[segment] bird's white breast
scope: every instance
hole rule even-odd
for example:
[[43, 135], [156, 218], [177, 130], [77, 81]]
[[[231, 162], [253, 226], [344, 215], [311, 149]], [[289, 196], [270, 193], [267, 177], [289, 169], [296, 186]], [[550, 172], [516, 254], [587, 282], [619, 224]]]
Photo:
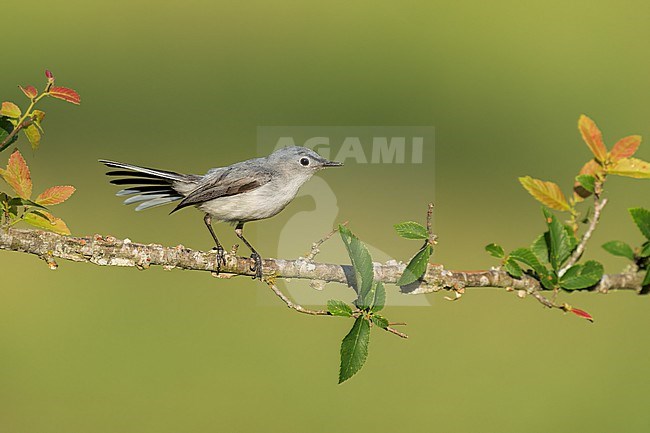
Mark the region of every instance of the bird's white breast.
[[245, 222], [269, 218], [279, 213], [294, 199], [300, 187], [310, 176], [306, 178], [299, 176], [291, 178], [287, 183], [286, 178], [276, 178], [256, 189], [243, 193], [226, 197], [222, 197], [208, 201], [198, 206], [203, 211], [210, 214], [215, 219], [228, 222]]

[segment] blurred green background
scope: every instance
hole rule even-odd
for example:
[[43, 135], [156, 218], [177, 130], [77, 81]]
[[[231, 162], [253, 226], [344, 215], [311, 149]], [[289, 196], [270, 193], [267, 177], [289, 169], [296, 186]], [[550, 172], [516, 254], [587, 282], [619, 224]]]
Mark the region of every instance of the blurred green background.
[[[339, 221], [350, 220], [351, 228], [374, 248], [406, 261], [416, 246], [395, 236], [391, 225], [402, 220], [423, 220], [427, 202], [436, 199], [435, 226], [441, 241], [433, 259], [451, 269], [482, 269], [496, 264], [482, 249], [495, 240], [510, 248], [527, 245], [543, 227], [539, 207], [516, 182], [522, 174], [559, 182], [567, 192], [575, 174], [589, 155], [576, 129], [578, 116], [585, 112], [599, 123], [608, 145], [629, 133], [650, 137], [650, 56], [650, 4], [643, 1], [346, 2], [254, 1], [245, 2], [116, 0], [108, 2], [34, 0], [2, 5], [3, 55], [0, 98], [25, 104], [16, 84], [42, 85], [44, 68], [52, 69], [59, 85], [74, 87], [83, 96], [80, 108], [54, 99], [44, 102], [46, 136], [39, 151], [33, 154], [24, 140], [18, 145], [31, 167], [36, 193], [53, 184], [73, 184], [79, 191], [56, 210], [76, 235], [107, 234], [139, 241], [206, 249], [212, 246], [199, 213], [191, 209], [168, 217], [169, 208], [137, 213], [120, 203], [96, 159], [109, 158], [194, 173], [258, 155], [257, 127], [268, 125], [434, 125], [437, 145], [422, 165], [354, 164], [320, 175], [336, 194]], [[408, 342], [384, 333], [373, 333], [367, 366], [347, 384], [336, 385], [340, 340], [352, 324], [345, 320], [305, 317], [287, 310], [261, 283], [242, 278], [224, 282], [198, 272], [106, 268], [63, 262], [55, 273], [33, 256], [4, 252], [0, 256], [0, 431], [13, 433], [84, 432], [330, 431], [571, 432], [647, 431], [650, 415], [647, 411], [650, 299], [629, 293], [563, 295], [564, 300], [595, 315], [595, 324], [541, 308], [537, 302], [495, 289], [469, 290], [459, 303], [446, 302], [441, 294], [426, 296], [428, 307], [388, 307], [387, 317], [408, 322]], [[607, 255], [598, 245], [615, 238], [637, 244], [641, 239], [626, 210], [629, 206], [650, 206], [650, 182], [618, 178], [609, 182], [611, 201], [586, 257], [602, 260], [610, 272], [620, 271], [625, 262]], [[274, 255], [273, 233], [298, 212], [314, 211], [314, 201], [302, 197], [271, 221], [251, 224], [249, 233], [263, 254]], [[296, 237], [294, 257], [303, 254], [323, 231], [306, 225]], [[322, 260], [347, 262], [337, 238], [325, 245]], [[236, 241], [229, 227], [217, 227], [227, 245]], [[331, 285], [327, 296], [350, 296], [349, 291]], [[650, 160], [650, 144], [643, 143], [638, 156]], [[305, 283], [289, 282], [292, 290], [311, 290]]]

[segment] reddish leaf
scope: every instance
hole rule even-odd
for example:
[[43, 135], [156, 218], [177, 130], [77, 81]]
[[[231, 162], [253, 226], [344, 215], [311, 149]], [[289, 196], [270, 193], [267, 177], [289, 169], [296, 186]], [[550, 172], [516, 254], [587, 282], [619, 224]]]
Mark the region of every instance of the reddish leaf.
[[21, 110], [18, 106], [11, 102], [3, 102], [0, 109], [0, 115], [12, 118], [20, 118], [21, 114]]
[[595, 177], [599, 177], [603, 172], [603, 168], [596, 160], [592, 159], [583, 165], [583, 166], [579, 172], [579, 175], [583, 174], [587, 174], [591, 175]]
[[47, 189], [37, 197], [34, 201], [38, 204], [45, 206], [60, 204], [66, 200], [75, 192], [75, 188], [72, 186], [55, 186]]
[[32, 183], [29, 169], [24, 159], [18, 150], [16, 150], [10, 155], [6, 171], [0, 168], [0, 174], [4, 179], [14, 190], [20, 198], [29, 199], [32, 192]]
[[582, 114], [579, 119], [578, 127], [583, 139], [590, 149], [597, 160], [603, 162], [607, 159], [607, 150], [603, 141], [601, 132], [592, 119]]
[[52, 73], [48, 70], [45, 70], [45, 75], [48, 80], [48, 82], [54, 82], [54, 77]]
[[79, 94], [75, 91], [71, 89], [63, 87], [54, 86], [50, 88], [49, 95], [56, 98], [64, 100], [71, 103], [79, 105], [80, 103], [80, 98]]
[[578, 316], [586, 319], [593, 323], [594, 321], [593, 317], [588, 313], [582, 310], [570, 307], [566, 309]]
[[634, 135], [623, 138], [616, 143], [613, 147], [610, 153], [610, 157], [611, 161], [615, 162], [623, 158], [628, 158], [634, 155], [639, 146], [641, 142], [641, 136], [637, 135]]
[[30, 85], [29, 85], [24, 88], [20, 85], [19, 87], [27, 97], [31, 99], [35, 98], [38, 94], [38, 92], [36, 88]]

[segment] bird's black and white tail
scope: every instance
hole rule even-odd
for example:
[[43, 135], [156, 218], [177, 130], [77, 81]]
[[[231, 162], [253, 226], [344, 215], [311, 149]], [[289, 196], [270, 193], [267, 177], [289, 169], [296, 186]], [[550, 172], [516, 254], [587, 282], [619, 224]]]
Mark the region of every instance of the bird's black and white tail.
[[183, 199], [185, 197], [174, 188], [174, 184], [182, 183], [191, 183], [195, 180], [192, 175], [184, 175], [173, 172], [142, 167], [129, 164], [105, 160], [98, 161], [109, 167], [118, 169], [105, 173], [109, 176], [117, 177], [109, 182], [116, 185], [129, 185], [124, 189], [121, 190], [115, 195], [120, 196], [130, 196], [124, 202], [124, 204], [130, 204], [139, 203], [135, 209], [137, 211], [159, 206]]

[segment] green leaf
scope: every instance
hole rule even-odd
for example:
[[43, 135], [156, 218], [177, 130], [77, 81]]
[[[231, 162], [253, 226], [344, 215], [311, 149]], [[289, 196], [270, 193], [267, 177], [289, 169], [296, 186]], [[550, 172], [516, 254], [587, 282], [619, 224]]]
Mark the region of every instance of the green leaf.
[[620, 241], [611, 241], [602, 245], [603, 249], [616, 256], [622, 256], [634, 261], [635, 259], [633, 250], [627, 243]]
[[8, 117], [17, 119], [21, 117], [22, 113], [19, 107], [15, 104], [11, 102], [7, 101], [2, 103], [0, 107], [0, 115]]
[[332, 300], [327, 300], [327, 309], [330, 314], [334, 316], [348, 317], [352, 317], [352, 308], [346, 303], [340, 300]]
[[377, 326], [383, 329], [386, 329], [389, 325], [389, 323], [387, 319], [382, 316], [377, 314], [373, 314], [371, 317], [371, 321]]
[[540, 276], [544, 276], [548, 274], [548, 270], [546, 268], [538, 259], [531, 249], [523, 248], [518, 248], [510, 253], [509, 257], [522, 263], [528, 266], [533, 270]]
[[377, 282], [374, 293], [374, 300], [371, 306], [371, 311], [375, 312], [380, 311], [384, 308], [386, 299], [386, 295], [385, 288], [382, 282]]
[[[2, 143], [5, 139], [14, 129], [14, 125], [10, 122], [8, 117], [0, 116], [0, 143]], [[16, 134], [7, 144], [5, 148], [7, 147], [17, 140], [19, 134]]]
[[545, 232], [536, 238], [530, 248], [533, 253], [540, 263], [544, 266], [550, 265], [549, 258], [549, 254], [550, 236], [549, 232]]
[[22, 130], [30, 143], [33, 150], [37, 150], [40, 146], [41, 136], [40, 130], [38, 128], [35, 124], [32, 124]]
[[356, 302], [357, 307], [361, 309], [366, 311], [370, 311], [373, 307], [376, 299], [377, 284], [371, 284], [371, 288], [365, 295], [362, 299], [358, 299]]
[[425, 227], [418, 223], [414, 222], [402, 222], [404, 223], [395, 224], [394, 227], [398, 234], [400, 236], [407, 239], [418, 239], [423, 240], [428, 239], [428, 233]]
[[347, 380], [359, 371], [364, 364], [367, 358], [370, 333], [370, 322], [361, 315], [355, 321], [352, 328], [342, 341], [340, 352], [341, 358], [339, 377], [339, 384]]
[[650, 240], [650, 210], [642, 208], [630, 208], [629, 211], [635, 223], [646, 239]]
[[641, 258], [650, 257], [650, 242], [647, 242], [643, 244], [641, 251], [639, 255]]
[[37, 214], [33, 212], [27, 213], [23, 216], [22, 220], [30, 225], [64, 235], [70, 235], [70, 231], [64, 221], [45, 211]]
[[491, 255], [494, 257], [499, 258], [504, 258], [505, 256], [505, 252], [503, 248], [499, 245], [494, 243], [492, 243], [485, 246], [485, 250]]
[[[557, 282], [557, 277], [555, 273], [548, 270], [547, 267], [550, 266], [549, 250], [550, 244], [550, 234], [548, 231], [537, 237], [531, 246], [530, 250], [531, 250], [541, 266], [541, 269], [533, 269], [538, 273], [540, 281], [544, 288], [552, 290]], [[525, 255], [521, 257], [525, 259]]]
[[567, 260], [571, 253], [573, 243], [569, 236], [565, 227], [548, 209], [544, 208], [543, 209], [549, 231], [550, 241], [550, 261], [552, 268], [556, 271], [560, 268], [563, 263]]
[[581, 265], [575, 265], [568, 269], [565, 274], [561, 277], [559, 282], [561, 287], [568, 290], [582, 289], [593, 286], [599, 282], [603, 275], [604, 271], [602, 264], [594, 260], [590, 260]]
[[14, 197], [9, 201], [9, 205], [12, 206], [30, 206], [46, 210], [48, 209], [44, 206], [27, 199], [25, 199], [18, 197]]
[[358, 295], [356, 303], [357, 307], [362, 308], [368, 308], [371, 300], [375, 295], [370, 293], [373, 288], [373, 282], [374, 274], [372, 260], [370, 254], [365, 246], [349, 229], [344, 226], [340, 225], [339, 230], [341, 237], [350, 257], [355, 273], [355, 289]]
[[[36, 215], [40, 217], [49, 221], [50, 221], [50, 219], [48, 215], [45, 213], [32, 209], [31, 208], [28, 212]], [[53, 221], [51, 221], [51, 222], [55, 222]]]
[[569, 255], [577, 247], [578, 243], [578, 241], [574, 234], [574, 232], [572, 228], [568, 225], [564, 225], [564, 228], [567, 236], [569, 248]]
[[513, 258], [508, 258], [504, 264], [504, 267], [507, 272], [511, 275], [516, 278], [520, 278], [523, 274], [523, 272], [521, 268]]
[[584, 189], [593, 194], [595, 190], [595, 177], [591, 175], [587, 174], [580, 174], [582, 175], [578, 175], [575, 179]]
[[413, 258], [412, 258], [397, 282], [397, 286], [404, 286], [413, 283], [422, 277], [426, 271], [429, 258], [433, 252], [431, 245], [427, 244], [419, 250]]

